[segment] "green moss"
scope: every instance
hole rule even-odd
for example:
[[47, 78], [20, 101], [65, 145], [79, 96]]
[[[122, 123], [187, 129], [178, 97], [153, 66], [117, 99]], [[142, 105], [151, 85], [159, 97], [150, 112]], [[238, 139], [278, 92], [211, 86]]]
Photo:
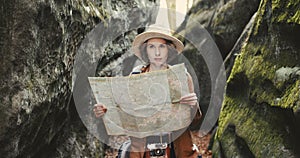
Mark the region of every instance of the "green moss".
[[[281, 149], [285, 141], [285, 136], [281, 136], [282, 132], [282, 127], [277, 127], [274, 124], [281, 122], [276, 112], [272, 111], [273, 106], [281, 106], [276, 99], [281, 96], [277, 88], [274, 84], [274, 82], [276, 67], [271, 60], [273, 55], [272, 46], [264, 46], [264, 42], [260, 41], [259, 45], [253, 42], [247, 43], [242, 49], [241, 54], [236, 59], [232, 72], [227, 81], [227, 85], [237, 86], [240, 81], [238, 74], [243, 73], [249, 81], [251, 89], [249, 90], [250, 100], [254, 100], [258, 104], [263, 104], [261, 105], [248, 105], [251, 103], [246, 99], [240, 99], [238, 94], [234, 94], [233, 96], [229, 96], [226, 94], [221, 111], [219, 124], [219, 128], [216, 135], [216, 139], [223, 139], [223, 133], [229, 124], [234, 124], [236, 127], [236, 131], [239, 136], [243, 137], [256, 157], [267, 157], [271, 155], [285, 156], [290, 154], [287, 152], [283, 152]], [[291, 88], [286, 92], [287, 96], [283, 98], [299, 98], [299, 89]], [[285, 102], [290, 105], [295, 103], [295, 99], [287, 99]], [[299, 87], [299, 81], [298, 83], [292, 87]], [[246, 85], [238, 87], [245, 88]], [[277, 146], [273, 146], [275, 143]], [[277, 128], [278, 130], [274, 131]]]
[[[291, 151], [286, 149], [290, 147], [287, 141], [289, 134], [286, 130], [287, 121], [286, 114], [291, 110], [288, 108], [298, 109], [300, 105], [300, 82], [298, 78], [293, 78], [286, 81], [276, 82], [276, 72], [279, 68], [293, 65], [295, 66], [297, 58], [293, 53], [293, 47], [287, 47], [289, 41], [282, 38], [284, 36], [279, 36], [280, 32], [285, 35], [282, 31], [285, 25], [290, 29], [290, 23], [299, 23], [299, 18], [300, 10], [295, 9], [299, 4], [299, 0], [293, 0], [292, 2], [280, 0], [272, 0], [272, 7], [273, 11], [268, 10], [271, 14], [273, 20], [269, 21], [263, 18], [269, 19], [266, 14], [269, 1], [262, 0], [257, 15], [253, 30], [246, 44], [242, 47], [241, 52], [237, 57], [230, 75], [227, 82], [227, 87], [234, 86], [244, 89], [248, 87], [247, 91], [249, 95], [247, 99], [240, 99], [240, 90], [236, 93], [227, 93], [232, 91], [227, 91], [224, 99], [219, 121], [219, 128], [216, 135], [216, 139], [221, 141], [225, 139], [224, 132], [229, 124], [233, 124], [236, 128], [236, 133], [246, 141], [252, 153], [257, 157], [269, 157], [275, 155], [278, 157], [291, 157]], [[242, 82], [240, 74], [245, 75], [248, 82]], [[281, 24], [275, 24], [280, 22]]]
[[249, 80], [249, 84], [252, 88], [250, 91], [250, 98], [251, 98], [259, 103], [266, 102], [270, 105], [274, 106], [278, 106], [277, 102], [277, 98], [280, 97], [279, 91], [275, 85], [274, 81], [276, 69], [277, 66], [275, 66], [273, 61], [271, 60], [273, 55], [272, 50], [265, 46], [259, 45], [253, 43], [249, 43], [243, 48], [241, 53], [236, 60], [231, 74], [228, 80], [228, 84], [230, 84], [237, 73], [244, 72]]
[[258, 83], [256, 82], [257, 80], [259, 84], [260, 82], [261, 81], [266, 79], [271, 80], [272, 80], [274, 76], [275, 70], [273, 69], [273, 65], [272, 65], [268, 62], [264, 60], [262, 56], [256, 56], [251, 59], [247, 60], [244, 65], [245, 70], [249, 70], [245, 72], [250, 80], [250, 84], [255, 84], [253, 83], [254, 81], [256, 85]]
[[293, 23], [300, 24], [300, 18], [299, 3], [300, 1], [298, 0], [292, 0], [288, 1], [280, 0], [273, 0], [272, 3], [273, 16], [272, 21], [275, 22], [289, 23]]
[[271, 79], [274, 77], [275, 69], [274, 69], [272, 64], [268, 62], [265, 61], [265, 58], [269, 58], [268, 57], [271, 53], [271, 51], [266, 47], [261, 45], [257, 45], [253, 43], [248, 43], [242, 50], [242, 51], [240, 55], [236, 60], [235, 64], [232, 71], [233, 73], [237, 73], [245, 70], [247, 75], [250, 80], [254, 80], [255, 78], [264, 79]]
[[283, 107], [287, 108], [291, 108], [295, 111], [294, 112], [299, 108], [300, 108], [300, 80], [297, 80], [294, 84], [290, 85], [285, 92], [282, 98], [280, 99], [279, 104]]
[[271, 6], [272, 10], [267, 10], [268, 2], [268, 0], [265, 0], [261, 1], [260, 6], [258, 10], [256, 19], [255, 21], [254, 30], [253, 34], [256, 35], [261, 31], [263, 31], [265, 26], [261, 26], [263, 25], [264, 18], [269, 15], [267, 15], [267, 11], [272, 12], [271, 16], [271, 22], [266, 25], [271, 25], [275, 23], [289, 23], [300, 24], [300, 13], [299, 6], [300, 0], [292, 0], [288, 1], [282, 0], [272, 0], [272, 2]]
[[295, 15], [288, 19], [289, 24], [290, 23], [295, 23], [300, 24], [300, 10], [297, 10], [295, 14], [293, 14]]
[[[245, 142], [243, 138], [239, 137], [236, 133], [236, 129], [235, 125], [231, 124], [229, 124], [226, 128], [222, 136], [221, 141], [222, 148], [226, 149], [227, 150], [223, 150], [224, 156], [225, 157], [255, 157], [252, 153], [248, 147], [247, 143]], [[214, 151], [214, 156], [212, 157], [216, 157], [216, 153]]]
[[243, 138], [249, 147], [252, 153], [257, 157], [268, 157], [273, 155], [285, 157], [291, 153], [288, 151], [283, 151], [283, 147], [287, 145], [288, 147], [288, 135], [285, 130], [285, 120], [284, 115], [278, 115], [278, 113], [285, 113], [279, 109], [273, 108], [267, 105], [249, 105], [249, 102], [238, 102], [234, 99], [226, 97], [224, 103], [221, 116], [220, 117], [219, 128], [216, 135], [216, 139], [224, 143], [225, 139], [231, 139], [224, 137], [224, 133], [228, 125], [231, 124], [236, 127], [236, 133], [239, 137]]
[[270, 145], [273, 144], [283, 144], [281, 143], [285, 140], [281, 137], [279, 137], [280, 133], [275, 132], [273, 129], [269, 128], [269, 123], [264, 120], [258, 119], [254, 117], [250, 117], [252, 118], [248, 118], [246, 122], [241, 125], [237, 129], [237, 133], [242, 136], [243, 136], [246, 141], [249, 145], [249, 147], [257, 157], [266, 157], [272, 155], [276, 155], [278, 156], [282, 153], [278, 150], [279, 148], [278, 147]]
[[279, 22], [283, 22], [287, 19], [288, 13], [286, 12], [280, 15], [277, 16], [279, 17], [276, 17], [276, 21]]
[[278, 9], [280, 7], [279, 4], [280, 0], [272, 0], [272, 10]]
[[292, 0], [288, 1], [288, 3], [287, 8], [293, 12], [294, 12], [293, 16], [288, 19], [287, 21], [290, 23], [295, 23], [300, 24], [300, 9], [299, 11], [300, 0]]
[[235, 60], [235, 62], [231, 72], [232, 72], [228, 78], [228, 82], [227, 80], [228, 83], [231, 82], [231, 81], [235, 75], [236, 74], [242, 72], [244, 69], [243, 65], [245, 61], [246, 59], [247, 61], [247, 57], [248, 55], [246, 53], [246, 49], [248, 48], [243, 47], [241, 53], [239, 54], [238, 55]]
[[219, 123], [219, 128], [216, 135], [216, 138], [220, 138], [225, 128], [230, 121], [235, 111], [235, 106], [238, 105], [238, 102], [235, 100], [229, 97], [225, 97], [221, 111], [223, 111], [220, 113], [219, 120], [220, 120]]
[[254, 23], [254, 30], [253, 34], [256, 35], [257, 35], [259, 31], [262, 24], [263, 18], [264, 13], [265, 15], [266, 10], [266, 6], [267, 0], [262, 0], [260, 3], [259, 10], [258, 8], [256, 19]]

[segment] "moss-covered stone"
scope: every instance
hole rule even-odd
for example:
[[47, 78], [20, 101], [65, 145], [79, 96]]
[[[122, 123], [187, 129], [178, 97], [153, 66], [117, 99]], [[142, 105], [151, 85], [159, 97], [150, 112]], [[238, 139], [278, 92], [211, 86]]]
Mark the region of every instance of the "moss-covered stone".
[[237, 135], [236, 130], [234, 125], [230, 124], [229, 124], [227, 128], [226, 128], [222, 137], [222, 143], [219, 145], [223, 148], [229, 149], [223, 152], [224, 157], [240, 157], [249, 158], [253, 158], [255, 157], [248, 147], [244, 139]]
[[300, 8], [299, 2], [300, 2], [299, 0], [292, 0], [288, 1], [280, 0], [275, 0], [273, 1], [272, 2], [272, 10], [274, 15], [272, 19], [274, 23], [275, 22], [285, 22], [297, 24], [300, 24], [300, 12], [299, 8]]
[[228, 126], [233, 125], [235, 126], [235, 130], [233, 133], [245, 142], [244, 146], [249, 149], [251, 153], [257, 157], [262, 157], [277, 156], [288, 157], [293, 156], [293, 145], [289, 136], [289, 134], [286, 130], [286, 128], [291, 128], [292, 124], [292, 120], [291, 115], [294, 113], [290, 110], [283, 110], [279, 108], [272, 107], [266, 104], [255, 105], [250, 102], [243, 102], [227, 97], [224, 104], [220, 118], [219, 127], [216, 137], [220, 143], [227, 158], [228, 157], [233, 157], [238, 151], [239, 145], [230, 143], [235, 139], [232, 134], [228, 135]]
[[292, 108], [294, 111], [295, 113], [299, 108], [300, 110], [300, 81], [299, 79], [293, 84], [289, 85], [286, 89], [285, 93], [283, 94], [282, 98], [279, 99], [278, 104], [285, 108]]
[[[299, 27], [297, 19], [299, 1], [295, 1], [291, 2], [278, 0], [263, 0], [260, 5], [252, 32], [249, 37], [248, 41], [242, 44], [243, 46], [240, 52], [236, 52], [238, 56], [235, 61], [232, 71], [227, 82], [227, 89], [220, 116], [219, 127], [215, 138], [220, 142], [215, 146], [221, 146], [222, 151], [226, 157], [235, 157], [240, 150], [236, 147], [231, 147], [236, 135], [245, 141], [246, 146], [255, 157], [295, 157], [299, 156], [297, 152], [298, 148], [294, 140], [299, 140], [300, 136], [297, 134], [299, 121], [296, 120], [294, 115], [299, 109], [300, 102], [299, 71], [300, 56], [299, 47], [296, 43], [294, 37], [299, 36]], [[235, 127], [233, 134], [228, 134], [228, 129], [231, 124]]]

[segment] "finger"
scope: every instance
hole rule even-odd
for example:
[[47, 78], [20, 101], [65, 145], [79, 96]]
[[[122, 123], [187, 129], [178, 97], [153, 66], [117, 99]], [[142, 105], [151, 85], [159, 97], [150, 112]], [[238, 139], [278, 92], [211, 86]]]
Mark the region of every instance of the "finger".
[[107, 109], [106, 107], [97, 107], [96, 110], [101, 111], [103, 111], [104, 113], [108, 110]]
[[96, 118], [102, 117], [104, 115], [102, 114], [98, 114], [94, 116], [96, 116]]
[[102, 107], [100, 106], [96, 106], [95, 109], [98, 110], [102, 110]]
[[99, 106], [95, 106], [94, 109], [95, 110], [103, 110], [103, 108], [100, 104]]
[[105, 112], [106, 114], [107, 108], [103, 109], [104, 108], [94, 108], [93, 110], [95, 114], [102, 113], [104, 114]]
[[95, 113], [103, 113], [106, 112], [102, 109], [99, 110], [98, 108], [96, 111], [95, 109]]
[[186, 97], [191, 96], [195, 96], [197, 94], [193, 93], [188, 93], [190, 94], [183, 95]]
[[107, 110], [107, 108], [104, 104], [100, 103], [102, 104], [96, 104], [95, 103], [94, 108]]
[[103, 112], [99, 112], [94, 114], [96, 115], [94, 116], [98, 117], [102, 117], [105, 113]]
[[196, 106], [197, 101], [195, 100], [193, 101], [181, 101], [180, 104], [185, 104], [194, 106], [195, 104]]
[[195, 97], [187, 98], [182, 98], [181, 101], [194, 101], [198, 99], [196, 96]]
[[181, 100], [190, 100], [197, 99], [197, 96], [194, 96], [190, 97], [182, 97]]
[[184, 104], [193, 106], [196, 105], [197, 102], [182, 102], [179, 104]]
[[103, 111], [103, 109], [101, 108], [97, 108], [97, 107], [92, 110], [95, 112]]
[[100, 112], [98, 113], [96, 114], [98, 115], [104, 115], [104, 112]]
[[188, 98], [197, 97], [195, 93], [191, 93], [186, 95], [185, 95], [180, 98]]
[[190, 100], [181, 100], [180, 103], [187, 102], [197, 102], [197, 99], [194, 99]]

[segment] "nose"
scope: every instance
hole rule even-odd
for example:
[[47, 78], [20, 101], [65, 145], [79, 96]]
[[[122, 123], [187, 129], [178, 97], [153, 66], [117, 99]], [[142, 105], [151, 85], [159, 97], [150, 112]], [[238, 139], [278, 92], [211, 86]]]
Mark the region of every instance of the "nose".
[[155, 55], [156, 56], [160, 56], [160, 51], [157, 49], [156, 48]]

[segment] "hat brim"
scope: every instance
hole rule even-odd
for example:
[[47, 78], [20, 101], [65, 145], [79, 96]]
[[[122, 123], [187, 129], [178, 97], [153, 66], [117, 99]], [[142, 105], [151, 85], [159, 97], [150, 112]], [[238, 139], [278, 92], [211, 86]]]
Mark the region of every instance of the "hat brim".
[[148, 31], [150, 32], [145, 32], [138, 35], [137, 35], [132, 44], [133, 51], [135, 55], [141, 59], [141, 57], [140, 46], [146, 41], [153, 38], [160, 38], [172, 41], [175, 47], [178, 52], [178, 54], [181, 53], [184, 48], [184, 46], [182, 42], [178, 39], [176, 37], [170, 36], [170, 35], [159, 32], [153, 31]]

